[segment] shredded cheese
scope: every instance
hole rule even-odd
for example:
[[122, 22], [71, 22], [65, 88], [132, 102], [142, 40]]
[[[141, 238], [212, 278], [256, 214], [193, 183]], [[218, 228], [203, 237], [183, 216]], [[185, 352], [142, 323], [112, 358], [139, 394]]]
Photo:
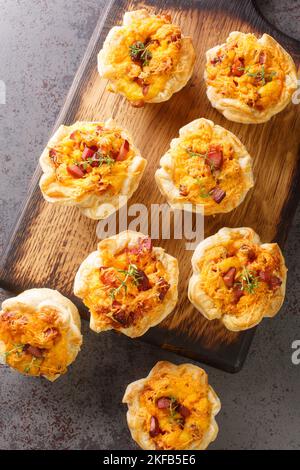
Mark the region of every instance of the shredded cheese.
[[[139, 18], [134, 20], [130, 25], [122, 27], [122, 41], [118, 42], [118, 47], [112, 48], [109, 60], [111, 67], [110, 72], [106, 76], [113, 81], [117, 92], [124, 94], [129, 101], [137, 101], [145, 99], [145, 89], [141, 83], [147, 86], [146, 98], [149, 100], [157, 96], [160, 91], [164, 90], [166, 83], [180, 59], [181, 39], [181, 33], [180, 28], [170, 23], [170, 19], [165, 16], [155, 15], [145, 18]], [[130, 49], [137, 41], [145, 44], [150, 55], [151, 59], [143, 65], [137, 61], [133, 61], [130, 53]]]
[[[105, 127], [94, 123], [89, 123], [69, 134], [53, 147], [49, 151], [49, 156], [55, 170], [55, 178], [63, 185], [71, 188], [75, 197], [79, 198], [89, 193], [101, 195], [107, 193], [112, 196], [120, 193], [125, 179], [128, 175], [128, 168], [135, 155], [133, 149], [130, 147], [123, 160], [116, 160], [124, 141], [119, 130], [105, 129]], [[91, 159], [83, 160], [82, 155], [85, 148], [99, 149], [100, 155], [100, 164], [93, 166]], [[69, 165], [76, 165], [84, 172], [84, 176], [77, 178], [68, 172]], [[47, 194], [52, 198], [58, 195], [52, 191], [48, 190]]]
[[161, 261], [157, 259], [152, 249], [143, 248], [140, 243], [136, 247], [124, 249], [116, 253], [107, 252], [103, 253], [103, 266], [98, 269], [92, 269], [86, 281], [87, 288], [83, 301], [90, 310], [96, 322], [112, 326], [116, 329], [123, 327], [128, 327], [138, 323], [139, 319], [145, 315], [151, 315], [159, 309], [169, 288], [169, 277]]
[[249, 35], [242, 35], [237, 42], [233, 37], [228, 39], [225, 46], [221, 47], [213, 60], [208, 61], [206, 65], [207, 79], [207, 84], [214, 87], [218, 93], [227, 98], [237, 99], [247, 106], [259, 110], [263, 110], [274, 105], [279, 99], [283, 91], [287, 65], [281, 61], [277, 50], [259, 43], [254, 34]]
[[[240, 155], [235, 152], [231, 139], [224, 133], [221, 139], [211, 127], [205, 125], [196, 132], [190, 133], [180, 139], [180, 143], [176, 147], [171, 149], [172, 156], [175, 160], [172, 179], [182, 198], [193, 204], [201, 204], [208, 208], [213, 208], [227, 204], [227, 198], [235, 200], [247, 189], [247, 182], [239, 162]], [[215, 168], [213, 162], [209, 160], [209, 152], [216, 148], [222, 155], [222, 164], [220, 168]], [[214, 200], [212, 191], [216, 187], [220, 188], [227, 194], [219, 204]]]
[[[198, 267], [201, 273], [201, 287], [204, 291], [214, 302], [218, 309], [224, 313], [233, 315], [238, 317], [248, 310], [251, 306], [263, 304], [269, 301], [274, 294], [268, 283], [260, 279], [259, 272], [267, 272], [273, 276], [282, 277], [281, 266], [281, 260], [278, 247], [275, 244], [272, 253], [235, 233], [231, 240], [206, 249], [198, 264]], [[228, 287], [224, 281], [224, 276], [231, 268], [235, 268], [235, 286], [237, 283], [244, 292], [240, 299], [236, 301], [234, 293], [234, 285]], [[251, 276], [249, 283], [244, 279], [247, 274]], [[252, 254], [250, 261], [248, 255], [250, 250]]]
[[[36, 311], [28, 306], [20, 304], [18, 310], [7, 310], [1, 312], [0, 317], [0, 337], [5, 345], [5, 354], [7, 364], [24, 374], [35, 376], [45, 375], [52, 376], [65, 373], [67, 368], [67, 362], [68, 357], [66, 339], [66, 332], [59, 318], [57, 313], [54, 309], [44, 308]], [[41, 358], [31, 353], [31, 347], [37, 349]]]
[[[157, 449], [166, 450], [177, 449], [175, 450], [187, 449], [193, 441], [201, 441], [211, 422], [211, 404], [208, 398], [209, 387], [207, 383], [201, 383], [193, 377], [190, 373], [186, 372], [182, 374], [170, 373], [161, 373], [157, 372], [148, 379], [144, 386], [139, 399], [139, 413], [144, 417], [144, 431], [149, 432], [151, 416], [156, 417], [161, 431], [157, 436], [153, 437]], [[165, 409], [158, 409], [157, 402], [160, 397], [166, 397], [171, 399], [170, 407]], [[179, 403], [188, 409], [190, 414], [183, 420], [178, 410]]]

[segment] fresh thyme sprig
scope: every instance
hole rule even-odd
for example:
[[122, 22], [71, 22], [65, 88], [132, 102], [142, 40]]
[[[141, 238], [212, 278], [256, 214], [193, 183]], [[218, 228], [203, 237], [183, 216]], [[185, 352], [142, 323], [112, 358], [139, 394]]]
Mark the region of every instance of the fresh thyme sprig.
[[113, 165], [115, 163], [115, 159], [114, 159], [109, 155], [104, 155], [100, 152], [99, 151], [96, 153], [97, 157], [96, 159], [95, 157], [93, 161], [95, 161], [99, 162], [99, 166], [100, 166], [105, 163], [109, 165]]
[[251, 271], [249, 271], [244, 265], [243, 270], [243, 271], [240, 277], [241, 279], [241, 289], [245, 291], [245, 289], [248, 293], [253, 294], [259, 285], [260, 282], [258, 277]]
[[118, 278], [120, 285], [116, 288], [111, 289], [110, 294], [109, 292], [110, 297], [114, 300], [117, 294], [123, 289], [124, 289], [125, 293], [126, 296], [127, 292], [127, 287], [126, 283], [129, 278], [131, 278], [131, 279], [135, 285], [138, 285], [141, 279], [141, 276], [139, 271], [136, 265], [134, 264], [129, 264], [129, 265], [127, 270], [123, 270], [119, 269], [117, 271], [125, 275], [124, 279], [122, 280]]
[[33, 357], [32, 358], [29, 364], [24, 368], [24, 372], [27, 373], [29, 373], [31, 369], [31, 368], [34, 364], [35, 362], [40, 360], [39, 358]]
[[262, 69], [255, 72], [251, 72], [251, 67], [238, 67], [238, 70], [243, 71], [249, 76], [260, 80], [264, 86], [266, 83], [266, 81], [272, 81], [273, 77], [277, 75], [276, 71], [271, 71], [271, 72], [267, 74], [265, 68], [264, 64], [262, 64], [261, 68]]
[[142, 63], [143, 67], [144, 66], [148, 65], [150, 60], [152, 59], [152, 55], [151, 51], [148, 50], [148, 47], [150, 44], [147, 45], [140, 41], [136, 41], [135, 43], [130, 46], [129, 45], [130, 56], [134, 61], [138, 61]]
[[177, 400], [175, 397], [171, 396], [170, 399], [170, 404], [169, 408], [170, 412], [170, 422], [173, 423], [175, 423], [174, 422], [180, 426], [183, 426], [184, 424], [184, 419], [180, 414], [178, 411], [178, 407], [179, 405]]
[[206, 198], [210, 197], [210, 194], [208, 193], [203, 185], [203, 184], [200, 178], [196, 178], [196, 181], [199, 186], [200, 191], [199, 192], [200, 197], [202, 198]]
[[197, 152], [195, 152], [191, 150], [188, 147], [186, 150], [190, 157], [195, 158], [200, 157], [206, 159], [207, 159], [208, 155], [208, 152], [203, 153]]
[[75, 162], [76, 165], [83, 168], [85, 170], [87, 169], [88, 165], [91, 165], [96, 162], [98, 165], [98, 167], [100, 167], [104, 164], [106, 164], [110, 166], [114, 164], [116, 162], [115, 161], [112, 157], [103, 155], [99, 152], [96, 153], [97, 157], [89, 158], [87, 160], [78, 162]]
[[14, 344], [13, 342], [14, 348], [10, 349], [12, 350], [7, 351], [4, 353], [5, 357], [7, 357], [11, 354], [15, 352], [16, 352], [19, 357], [22, 351], [23, 351], [24, 345], [22, 344]]
[[210, 152], [206, 151], [205, 153], [195, 152], [187, 148], [186, 150], [188, 154], [191, 158], [203, 158], [205, 163], [209, 165], [212, 172], [215, 168], [213, 162], [208, 159], [208, 153]]
[[172, 396], [170, 398], [170, 415], [171, 419], [175, 419], [177, 413], [176, 409], [178, 404], [176, 398]]

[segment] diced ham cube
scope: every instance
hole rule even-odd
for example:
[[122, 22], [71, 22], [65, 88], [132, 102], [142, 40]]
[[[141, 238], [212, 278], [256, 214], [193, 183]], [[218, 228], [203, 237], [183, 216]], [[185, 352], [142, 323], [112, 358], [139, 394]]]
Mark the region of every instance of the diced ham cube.
[[242, 287], [240, 284], [235, 284], [233, 287], [233, 291], [234, 303], [238, 303], [240, 299], [244, 294], [244, 290], [243, 292]]
[[218, 170], [222, 168], [223, 162], [223, 151], [218, 147], [214, 147], [212, 146], [209, 151], [207, 155], [207, 160], [213, 170]]
[[29, 344], [26, 344], [23, 349], [23, 351], [27, 352], [33, 356], [37, 358], [42, 358], [43, 356], [43, 349], [33, 346]]
[[121, 161], [125, 160], [126, 157], [129, 151], [129, 142], [126, 140], [124, 140], [121, 146], [117, 157], [116, 158], [117, 161]]
[[258, 275], [259, 275], [260, 280], [267, 283], [269, 289], [272, 290], [276, 290], [282, 283], [281, 279], [278, 277], [272, 274], [270, 270], [268, 269], [264, 270], [266, 271], [259, 271]]
[[226, 192], [222, 189], [218, 187], [215, 187], [210, 193], [214, 201], [218, 204], [220, 204], [222, 200], [223, 200], [226, 195]]
[[223, 278], [225, 285], [229, 288], [230, 288], [234, 285], [236, 272], [236, 268], [235, 267], [231, 267], [223, 276]]
[[189, 409], [183, 405], [179, 405], [177, 409], [177, 410], [184, 419], [185, 419], [189, 416], [190, 416], [191, 413]]
[[170, 398], [166, 397], [160, 397], [157, 401], [157, 407], [160, 409], [166, 409], [170, 408], [171, 401]]
[[274, 275], [273, 276], [272, 275], [268, 284], [269, 288], [274, 291], [275, 290], [279, 287], [280, 287], [282, 283], [281, 279]]
[[145, 97], [147, 95], [149, 90], [150, 86], [149, 84], [144, 84], [142, 88], [142, 93]]
[[93, 157], [95, 153], [95, 150], [92, 149], [88, 147], [85, 147], [81, 156], [82, 160], [86, 160]]
[[263, 65], [264, 63], [265, 65], [266, 59], [266, 53], [263, 51], [262, 50], [259, 54], [259, 64]]
[[84, 171], [80, 169], [77, 165], [73, 164], [67, 166], [67, 171], [72, 177], [77, 178], [82, 178], [84, 175]]
[[141, 270], [137, 270], [137, 277], [138, 277], [137, 281], [138, 285], [137, 286], [139, 291], [146, 291], [150, 289], [151, 287], [151, 285], [149, 279], [145, 273], [145, 272]]
[[149, 431], [150, 437], [155, 437], [161, 433], [161, 431], [158, 420], [155, 416], [151, 416], [150, 423], [150, 429]]
[[243, 75], [244, 73], [245, 63], [244, 58], [235, 58], [233, 64], [231, 68], [231, 71], [232, 75], [239, 77]]

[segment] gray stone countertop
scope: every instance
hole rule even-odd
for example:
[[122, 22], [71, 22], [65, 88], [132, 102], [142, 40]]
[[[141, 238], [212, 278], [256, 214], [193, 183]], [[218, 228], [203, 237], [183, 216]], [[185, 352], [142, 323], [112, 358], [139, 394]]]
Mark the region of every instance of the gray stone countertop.
[[[22, 201], [25, 197], [28, 185], [39, 155], [50, 133], [99, 16], [103, 10], [104, 0], [0, 0], [0, 77], [7, 85], [7, 105], [0, 105], [0, 209], [1, 213], [0, 236], [0, 250], [4, 247]], [[82, 351], [68, 373], [55, 383], [23, 377], [1, 366], [0, 394], [1, 398], [0, 417], [0, 449], [132, 449], [136, 447], [131, 439], [126, 425], [125, 408], [120, 402], [126, 386], [129, 382], [145, 376], [158, 360], [164, 359], [179, 363], [185, 362], [183, 358], [151, 346], [122, 337], [116, 338], [112, 332], [98, 336], [89, 330], [85, 321], [83, 327], [85, 339]], [[300, 245], [300, 210], [299, 206], [286, 246], [285, 253], [289, 269], [287, 299], [278, 317], [273, 321], [266, 321], [257, 331], [248, 358], [242, 371], [234, 376], [206, 366], [211, 382], [222, 400], [222, 409], [218, 417], [220, 432], [211, 449], [299, 449], [300, 408], [299, 404], [300, 366], [293, 365], [291, 359], [293, 341], [300, 338]], [[293, 36], [300, 35], [299, 20], [300, 2], [291, 0], [261, 2], [265, 13], [278, 27], [283, 28]]]

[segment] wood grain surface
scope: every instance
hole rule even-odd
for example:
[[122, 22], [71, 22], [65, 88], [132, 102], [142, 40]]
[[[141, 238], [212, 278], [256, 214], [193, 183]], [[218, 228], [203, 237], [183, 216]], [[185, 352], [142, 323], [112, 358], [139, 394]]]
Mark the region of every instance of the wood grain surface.
[[[291, 54], [299, 68], [300, 58], [300, 44], [271, 29], [259, 15], [250, 0], [234, 1], [148, 1], [144, 3], [123, 0], [110, 3], [106, 14], [101, 18], [92, 37], [84, 58], [55, 127], [62, 123], [70, 124], [77, 120], [103, 120], [112, 116], [118, 123], [128, 128], [141, 152], [149, 162], [141, 184], [128, 205], [141, 202], [149, 208], [152, 203], [165, 203], [154, 182], [154, 174], [160, 158], [168, 148], [171, 139], [177, 136], [179, 128], [196, 118], [203, 117], [210, 119], [235, 133], [246, 146], [253, 158], [256, 183], [240, 207], [228, 214], [205, 218], [205, 236], [211, 235], [223, 226], [235, 227], [249, 226], [259, 233], [263, 242], [275, 240], [283, 246], [299, 197], [300, 171], [299, 159], [300, 107], [291, 103], [284, 111], [265, 124], [257, 125], [233, 124], [212, 108], [206, 96], [203, 74], [205, 62], [205, 51], [215, 45], [224, 42], [230, 32], [236, 30], [261, 34], [265, 32], [272, 34]], [[142, 109], [134, 109], [121, 97], [106, 91], [106, 80], [101, 80], [97, 72], [97, 54], [110, 27], [121, 22], [123, 13], [144, 6], [156, 12], [169, 12], [174, 22], [181, 26], [184, 34], [192, 36], [197, 56], [193, 77], [187, 86], [165, 103], [149, 105]], [[37, 182], [42, 172], [38, 168], [33, 178], [27, 199], [2, 261], [0, 271], [0, 286], [14, 294], [28, 288], [45, 286], [59, 290], [77, 303], [84, 317], [88, 314], [78, 299], [74, 298], [72, 291], [74, 276], [81, 262], [97, 245], [96, 222], [86, 218], [75, 208], [54, 206], [43, 201]], [[193, 252], [185, 250], [185, 240], [154, 240], [154, 244], [159, 245], [178, 258], [180, 270], [179, 301], [175, 310], [163, 323], [149, 331], [142, 339], [203, 362], [231, 371], [239, 370], [246, 356], [254, 331], [235, 333], [227, 331], [219, 321], [208, 322], [192, 307], [187, 298], [187, 286], [191, 271], [190, 259]], [[260, 327], [268, 328], [268, 320]]]

